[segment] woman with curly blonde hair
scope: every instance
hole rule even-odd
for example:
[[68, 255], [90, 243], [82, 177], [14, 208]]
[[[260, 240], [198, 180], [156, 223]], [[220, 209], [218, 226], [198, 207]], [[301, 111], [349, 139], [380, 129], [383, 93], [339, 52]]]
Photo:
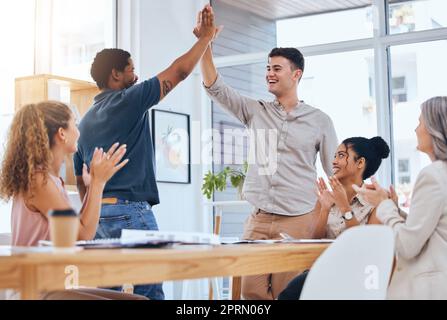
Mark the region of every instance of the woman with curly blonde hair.
[[[65, 157], [76, 152], [79, 135], [72, 112], [65, 104], [58, 102], [44, 102], [37, 104], [32, 104], [25, 106], [18, 111], [13, 120], [10, 130], [8, 142], [0, 175], [0, 196], [5, 200], [13, 199], [12, 214], [12, 230], [13, 246], [36, 246], [39, 240], [49, 240], [48, 211], [55, 209], [67, 209], [71, 207], [63, 182], [59, 176]], [[90, 187], [80, 214], [80, 224], [79, 239], [85, 240], [93, 239], [99, 219], [102, 194], [106, 182], [119, 170], [127, 164], [128, 160], [119, 163], [126, 151], [126, 145], [121, 146], [118, 150], [116, 143], [106, 155], [102, 149], [95, 149], [95, 155], [90, 165]], [[87, 172], [87, 166], [83, 169]]]
[[[0, 173], [0, 198], [7, 201], [13, 200], [11, 221], [12, 227], [12, 246], [36, 246], [39, 240], [49, 240], [49, 234], [48, 211], [53, 210], [62, 210], [71, 208], [69, 199], [62, 180], [59, 176], [65, 157], [77, 151], [77, 143], [80, 134], [76, 126], [74, 117], [71, 111], [64, 103], [50, 101], [37, 104], [29, 104], [20, 109], [15, 116], [10, 129], [8, 141]], [[83, 240], [90, 240], [94, 238], [99, 220], [102, 194], [106, 182], [119, 170], [127, 164], [128, 160], [121, 161], [126, 152], [126, 145], [119, 146], [116, 142], [106, 154], [102, 149], [95, 148], [89, 169], [84, 164], [84, 176], [89, 187], [80, 214], [80, 225], [78, 239]], [[44, 299], [143, 299], [132, 295], [128, 295], [108, 290], [92, 289], [51, 292]]]

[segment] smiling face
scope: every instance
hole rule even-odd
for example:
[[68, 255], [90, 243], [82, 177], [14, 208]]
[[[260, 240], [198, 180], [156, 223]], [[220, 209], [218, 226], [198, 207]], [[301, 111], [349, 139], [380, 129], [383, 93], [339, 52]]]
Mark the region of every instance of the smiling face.
[[135, 67], [132, 59], [130, 57], [129, 59], [129, 63], [124, 70], [123, 75], [123, 82], [126, 89], [131, 87], [132, 86], [138, 81], [138, 77], [135, 73]]
[[291, 62], [287, 58], [280, 56], [274, 56], [269, 59], [269, 63], [267, 67], [266, 79], [268, 87], [268, 91], [278, 97], [282, 96], [286, 94], [291, 90], [296, 90], [298, 82], [302, 75], [302, 71], [295, 68]]
[[138, 81], [138, 77], [135, 73], [135, 67], [132, 59], [130, 57], [128, 60], [129, 64], [125, 67], [123, 71], [119, 71], [115, 69], [112, 70], [112, 74], [111, 76], [116, 85], [112, 86], [112, 89], [116, 88], [119, 89], [127, 89], [131, 87]]
[[80, 133], [77, 127], [74, 116], [72, 114], [66, 129], [60, 127], [56, 135], [56, 142], [55, 146], [58, 148], [62, 148], [66, 154], [72, 154], [76, 152], [78, 148], [78, 142], [80, 135]]
[[365, 160], [363, 157], [359, 159], [357, 154], [350, 148], [343, 144], [341, 144], [338, 148], [335, 154], [334, 159], [332, 163], [333, 175], [337, 177], [337, 179], [342, 180], [347, 178], [351, 178], [362, 177], [365, 167]]

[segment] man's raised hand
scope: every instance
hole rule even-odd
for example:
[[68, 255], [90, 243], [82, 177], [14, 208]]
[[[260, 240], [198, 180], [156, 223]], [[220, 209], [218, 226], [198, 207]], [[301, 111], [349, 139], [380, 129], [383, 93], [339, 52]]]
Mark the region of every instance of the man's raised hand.
[[214, 23], [214, 11], [210, 5], [206, 5], [203, 10], [198, 12], [196, 25], [192, 33], [198, 38], [210, 36], [212, 40], [215, 40], [223, 29], [223, 26], [216, 27]]

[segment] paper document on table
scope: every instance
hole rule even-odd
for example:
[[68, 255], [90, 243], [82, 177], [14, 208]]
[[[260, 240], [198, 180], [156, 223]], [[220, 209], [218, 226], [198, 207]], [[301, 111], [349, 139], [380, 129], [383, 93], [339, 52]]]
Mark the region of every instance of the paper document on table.
[[236, 238], [227, 238], [223, 237], [222, 239], [221, 237], [221, 243], [224, 244], [260, 244], [289, 243], [331, 243], [335, 240], [331, 239], [274, 239], [252, 240], [243, 240]]
[[[169, 246], [173, 244], [173, 242], [160, 240], [144, 239], [130, 239], [124, 240], [120, 238], [108, 238], [104, 239], [84, 240], [75, 242], [76, 248], [93, 249], [116, 249], [123, 248], [161, 248]], [[53, 245], [51, 241], [41, 240], [40, 239], [39, 244], [40, 247], [48, 247], [53, 248]]]
[[[121, 238], [100, 239], [81, 241], [76, 241], [76, 246], [88, 249], [93, 248], [102, 248], [106, 249], [117, 248], [159, 248], [174, 244], [203, 244], [218, 245], [220, 244], [220, 240], [218, 236], [213, 234], [203, 233], [179, 232], [168, 232], [141, 230], [133, 230], [123, 229], [122, 231]], [[39, 245], [52, 247], [52, 241], [39, 241]]]
[[205, 244], [216, 245], [220, 244], [220, 239], [218, 235], [207, 233], [183, 232], [156, 231], [142, 230], [131, 230], [125, 229], [122, 230], [121, 241], [125, 243], [127, 241], [135, 241], [135, 239], [143, 239], [150, 240], [167, 241], [175, 243], [192, 244]]
[[284, 239], [280, 241], [284, 243], [330, 243], [334, 242], [334, 239]]

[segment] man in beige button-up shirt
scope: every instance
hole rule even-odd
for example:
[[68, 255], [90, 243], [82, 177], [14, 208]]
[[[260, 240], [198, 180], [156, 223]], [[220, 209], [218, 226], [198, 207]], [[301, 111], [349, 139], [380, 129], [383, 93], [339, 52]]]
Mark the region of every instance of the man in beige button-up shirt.
[[[255, 161], [249, 161], [249, 168], [244, 187], [244, 196], [256, 209], [246, 223], [244, 233], [245, 239], [267, 239], [280, 238], [279, 233], [283, 232], [298, 238], [309, 237], [314, 216], [313, 212], [317, 199], [315, 192], [315, 182], [317, 178], [315, 163], [319, 151], [323, 167], [327, 175], [332, 175], [332, 162], [338, 143], [335, 130], [331, 120], [325, 113], [300, 101], [297, 95], [297, 87], [304, 71], [304, 58], [298, 50], [293, 48], [274, 49], [269, 56], [266, 79], [269, 91], [277, 98], [273, 101], [258, 101], [241, 95], [233, 89], [226, 85], [214, 66], [211, 48], [209, 48], [202, 59], [201, 65], [205, 87], [211, 99], [240, 120], [249, 130], [251, 136], [262, 136], [264, 143], [257, 140], [254, 146], [251, 138], [251, 154], [256, 154]], [[242, 296], [247, 299], [275, 299], [294, 274], [274, 274], [251, 277], [244, 277], [242, 283]], [[196, 34], [201, 31], [195, 30]]]

